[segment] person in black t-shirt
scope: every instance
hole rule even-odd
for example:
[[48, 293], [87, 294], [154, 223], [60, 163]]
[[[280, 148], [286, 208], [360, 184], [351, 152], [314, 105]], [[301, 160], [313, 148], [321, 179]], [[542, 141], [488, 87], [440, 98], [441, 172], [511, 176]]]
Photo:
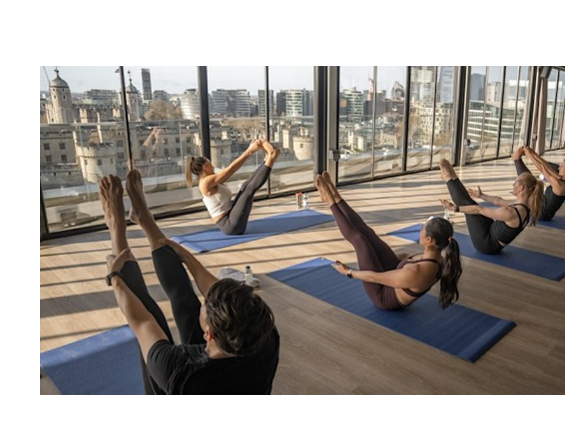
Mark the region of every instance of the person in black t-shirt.
[[[132, 254], [127, 241], [122, 182], [119, 177], [111, 175], [103, 178], [100, 183], [100, 196], [106, 222], [110, 231], [113, 253], [107, 257], [108, 270], [107, 283], [113, 287], [117, 302], [139, 343], [142, 358], [147, 367], [143, 367], [147, 394], [270, 394], [279, 359], [279, 338], [271, 309], [250, 287], [232, 279], [217, 280], [196, 258], [180, 245], [166, 238], [148, 209], [139, 172], [133, 169], [127, 174], [126, 189], [131, 201], [130, 219], [141, 226], [148, 238], [157, 276], [171, 303], [173, 315], [180, 335], [180, 344], [175, 344], [164, 314], [149, 294], [139, 266]], [[184, 266], [188, 268], [205, 300], [202, 306], [194, 291], [188, 274]]]

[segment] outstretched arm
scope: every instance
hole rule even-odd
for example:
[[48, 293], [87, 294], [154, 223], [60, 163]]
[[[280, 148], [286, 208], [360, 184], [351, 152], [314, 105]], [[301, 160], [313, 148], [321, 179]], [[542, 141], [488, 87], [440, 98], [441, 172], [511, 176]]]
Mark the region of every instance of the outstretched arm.
[[[155, 318], [147, 309], [140, 300], [129, 288], [119, 273], [111, 279], [112, 288], [113, 288], [117, 303], [139, 343], [143, 357], [146, 363], [149, 350], [155, 343], [161, 340], [168, 341], [168, 337], [160, 326]], [[131, 254], [130, 249], [125, 249], [117, 256], [110, 255], [108, 258], [108, 268], [109, 272], [119, 272], [123, 267], [127, 260], [131, 260]]]
[[162, 239], [163, 242], [173, 248], [174, 252], [178, 254], [181, 261], [185, 264], [192, 275], [201, 294], [206, 298], [209, 290], [219, 279], [211, 273], [186, 249], [181, 245], [169, 239]]
[[401, 269], [393, 270], [382, 272], [368, 271], [354, 270], [338, 261], [331, 266], [343, 275], [351, 275], [352, 278], [358, 279], [364, 282], [379, 284], [395, 288], [412, 288], [416, 286], [415, 282], [421, 280], [421, 275], [418, 271], [419, 267], [415, 266], [406, 267]]
[[565, 184], [560, 178], [559, 174], [550, 163], [546, 161], [533, 150], [529, 147], [525, 149], [526, 154], [534, 164], [536, 167], [545, 177], [554, 190], [554, 191], [565, 192]]
[[217, 186], [225, 182], [239, 170], [244, 164], [247, 159], [261, 148], [262, 144], [262, 140], [254, 140], [249, 146], [246, 151], [237, 158], [227, 167], [215, 174], [204, 178], [201, 184], [201, 189], [203, 193], [207, 193], [213, 190]]
[[512, 209], [504, 205], [496, 208], [491, 208], [479, 205], [471, 205], [457, 206], [453, 204], [453, 203], [443, 199], [440, 199], [440, 201], [445, 208], [451, 211], [456, 212], [460, 212], [471, 215], [475, 215], [479, 214], [485, 216], [494, 220], [505, 221], [510, 221], [515, 218], [515, 214]]
[[498, 196], [493, 196], [485, 194], [481, 189], [479, 185], [477, 190], [471, 189], [467, 190], [470, 196], [475, 199], [480, 199], [491, 204], [496, 206], [503, 207], [509, 206], [513, 203]]

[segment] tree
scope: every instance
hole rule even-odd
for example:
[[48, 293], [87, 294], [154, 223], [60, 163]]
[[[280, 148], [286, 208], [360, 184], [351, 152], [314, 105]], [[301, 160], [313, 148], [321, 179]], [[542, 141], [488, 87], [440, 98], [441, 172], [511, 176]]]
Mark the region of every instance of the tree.
[[145, 118], [150, 121], [163, 120], [167, 120], [182, 119], [182, 112], [179, 106], [176, 107], [170, 102], [160, 100], [156, 100], [151, 102], [149, 111], [145, 114]]

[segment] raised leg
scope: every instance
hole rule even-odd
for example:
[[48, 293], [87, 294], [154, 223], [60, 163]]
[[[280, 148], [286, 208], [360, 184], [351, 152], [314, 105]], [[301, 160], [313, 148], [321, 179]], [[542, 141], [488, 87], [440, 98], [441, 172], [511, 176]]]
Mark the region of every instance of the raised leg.
[[147, 206], [140, 174], [137, 170], [133, 170], [128, 173], [126, 187], [132, 206], [130, 213], [130, 219], [140, 225], [144, 231], [150, 244], [155, 270], [161, 284], [171, 303], [173, 313], [182, 343], [203, 343], [202, 331], [199, 325], [200, 302], [194, 291], [188, 274], [179, 257], [170, 246], [164, 244], [165, 236], [157, 224]]

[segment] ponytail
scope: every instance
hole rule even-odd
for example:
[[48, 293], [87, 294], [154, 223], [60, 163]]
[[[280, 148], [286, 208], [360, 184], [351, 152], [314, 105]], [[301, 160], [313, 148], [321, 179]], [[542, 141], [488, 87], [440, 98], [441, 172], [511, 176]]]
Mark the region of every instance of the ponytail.
[[531, 225], [535, 226], [538, 217], [541, 211], [542, 201], [543, 203], [544, 188], [543, 181], [537, 180], [531, 197], [530, 198], [531, 221]]
[[462, 269], [459, 246], [457, 241], [450, 236], [447, 246], [444, 249], [444, 259], [442, 267], [442, 273], [440, 279], [440, 292], [439, 303], [443, 310], [458, 300], [459, 296], [458, 287], [458, 282], [462, 273]]
[[528, 204], [530, 211], [531, 220], [529, 225], [535, 226], [539, 213], [540, 215], [543, 198], [544, 186], [542, 182], [529, 173], [522, 173], [518, 178], [521, 184], [524, 188], [525, 193], [528, 199]]
[[431, 237], [434, 241], [437, 248], [443, 252], [443, 262], [441, 267], [439, 303], [443, 310], [459, 299], [458, 282], [462, 273], [462, 269], [459, 246], [456, 240], [453, 238], [454, 232], [452, 224], [447, 219], [436, 217], [428, 220], [425, 227], [427, 236]]
[[199, 175], [202, 171], [202, 167], [209, 161], [203, 157], [198, 157], [190, 156], [187, 160], [185, 171], [185, 179], [187, 187], [192, 187], [193, 181], [192, 174]]

